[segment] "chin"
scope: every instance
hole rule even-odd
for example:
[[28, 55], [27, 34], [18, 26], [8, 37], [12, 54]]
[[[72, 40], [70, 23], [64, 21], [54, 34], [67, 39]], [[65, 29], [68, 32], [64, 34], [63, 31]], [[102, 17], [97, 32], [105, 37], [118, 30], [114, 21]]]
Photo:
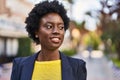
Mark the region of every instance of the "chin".
[[61, 45], [57, 46], [51, 46], [50, 49], [53, 50], [57, 50], [60, 46]]

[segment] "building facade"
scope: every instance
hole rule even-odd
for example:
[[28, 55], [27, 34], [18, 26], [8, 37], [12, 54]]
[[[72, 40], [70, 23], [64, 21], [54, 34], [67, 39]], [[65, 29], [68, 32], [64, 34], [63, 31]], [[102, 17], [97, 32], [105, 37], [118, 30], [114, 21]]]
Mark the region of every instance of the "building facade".
[[19, 47], [18, 42], [18, 38], [25, 37], [27, 37], [27, 34], [25, 30], [25, 25], [24, 23], [25, 19], [27, 16], [29, 12], [33, 6], [33, 4], [29, 2], [26, 1], [28, 0], [0, 0], [0, 56], [8, 57], [12, 57], [17, 55], [18, 47]]

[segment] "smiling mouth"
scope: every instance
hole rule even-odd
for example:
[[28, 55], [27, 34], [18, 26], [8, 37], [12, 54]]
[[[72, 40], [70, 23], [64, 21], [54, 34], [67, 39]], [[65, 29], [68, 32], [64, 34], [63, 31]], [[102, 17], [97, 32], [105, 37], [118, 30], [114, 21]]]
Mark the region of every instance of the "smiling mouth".
[[60, 42], [60, 38], [59, 38], [53, 37], [55, 38], [51, 38], [51, 41], [55, 43], [59, 43]]

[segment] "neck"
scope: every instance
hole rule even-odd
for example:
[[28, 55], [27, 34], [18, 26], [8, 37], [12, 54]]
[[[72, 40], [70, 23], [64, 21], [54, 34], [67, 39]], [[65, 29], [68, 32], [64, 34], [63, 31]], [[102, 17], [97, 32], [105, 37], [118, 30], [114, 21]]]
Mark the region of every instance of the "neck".
[[41, 51], [38, 56], [37, 60], [40, 61], [47, 61], [56, 60], [60, 59], [59, 51], [57, 50], [53, 51], [41, 50]]

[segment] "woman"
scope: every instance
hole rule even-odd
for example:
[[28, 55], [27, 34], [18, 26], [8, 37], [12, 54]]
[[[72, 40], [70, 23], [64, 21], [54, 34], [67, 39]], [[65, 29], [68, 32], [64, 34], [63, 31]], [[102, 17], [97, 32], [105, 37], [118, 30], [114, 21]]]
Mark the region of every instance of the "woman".
[[63, 41], [65, 32], [68, 28], [69, 24], [69, 19], [67, 15], [66, 16], [66, 11], [64, 8], [64, 6], [57, 1], [55, 0], [55, 1], [48, 2], [50, 1], [45, 1], [37, 4], [32, 10], [29, 14], [29, 15], [26, 19], [26, 29], [28, 33], [30, 38], [34, 40], [37, 44], [41, 44], [41, 50], [35, 54], [34, 54], [31, 56], [26, 57], [22, 58], [16, 58], [13, 62], [13, 67], [12, 71], [11, 80], [86, 80], [86, 71], [85, 62], [82, 60], [76, 59], [69, 57], [65, 56], [63, 53], [58, 50]]

